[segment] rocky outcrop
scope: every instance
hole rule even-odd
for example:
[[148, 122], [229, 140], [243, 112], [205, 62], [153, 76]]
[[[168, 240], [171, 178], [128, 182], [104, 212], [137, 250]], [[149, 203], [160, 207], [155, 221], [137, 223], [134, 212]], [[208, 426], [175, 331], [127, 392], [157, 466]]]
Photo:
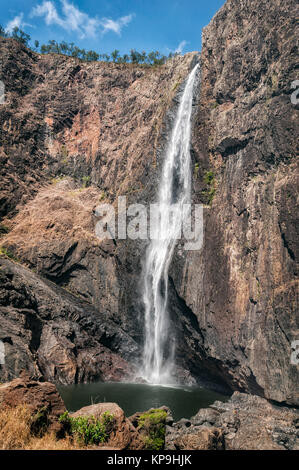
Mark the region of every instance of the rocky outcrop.
[[27, 373], [23, 372], [20, 377], [10, 382], [0, 385], [0, 408], [9, 408], [16, 407], [20, 405], [25, 405], [30, 411], [32, 415], [32, 429], [35, 433], [46, 429], [51, 432], [59, 433], [61, 430], [61, 426], [59, 422], [59, 418], [66, 410], [65, 406], [54, 384], [47, 382], [39, 382], [31, 379]]
[[165, 449], [170, 450], [299, 450], [299, 410], [273, 405], [266, 400], [257, 396], [235, 392], [230, 400], [226, 403], [216, 402], [207, 409], [202, 409], [193, 417], [189, 420], [185, 419], [166, 427], [166, 442]]
[[[120, 327], [129, 339], [128, 344], [134, 344], [135, 353], [125, 357], [109, 334], [101, 343], [132, 363], [141, 358], [140, 349], [143, 339], [143, 329], [140, 281], [141, 260], [146, 243], [121, 240], [101, 241], [95, 235], [96, 218], [93, 209], [100, 203], [115, 203], [117, 195], [127, 195], [128, 202], [147, 201], [154, 197], [161, 152], [172, 110], [176, 105], [175, 98], [198, 54], [191, 54], [177, 58], [160, 67], [152, 67], [98, 63], [87, 64], [77, 60], [56, 55], [38, 56], [12, 40], [1, 39], [1, 62], [0, 79], [10, 84], [6, 88], [6, 104], [0, 107], [0, 119], [3, 131], [1, 142], [1, 215], [5, 216], [1, 242], [6, 251], [35, 271], [36, 275], [50, 280], [94, 307], [95, 311]], [[123, 373], [108, 373], [103, 361], [99, 361], [99, 354], [86, 360], [73, 359], [70, 364], [64, 346], [57, 345], [50, 328], [43, 329], [42, 344], [39, 350], [40, 363], [46, 378], [62, 381], [80, 381], [93, 379], [94, 363], [100, 364], [98, 368], [104, 378], [121, 378]], [[29, 366], [24, 354], [19, 351], [19, 359]], [[91, 368], [87, 374], [78, 370]], [[25, 71], [15, 75], [16, 69]], [[14, 323], [16, 318], [11, 316], [10, 322]]]
[[108, 319], [105, 312], [101, 313], [92, 306], [52, 283], [41, 279], [33, 272], [7, 259], [0, 259], [0, 338], [4, 344], [5, 350], [5, 362], [1, 367], [2, 380], [9, 380], [19, 375], [20, 369], [26, 369], [35, 377], [45, 377], [49, 380], [66, 384], [96, 380], [120, 380], [133, 374], [135, 368], [127, 361], [136, 362], [136, 356], [140, 354], [138, 346], [123, 330], [120, 326]]
[[[19, 378], [7, 383], [0, 385], [0, 410], [9, 411], [20, 405], [25, 405], [31, 413], [31, 432], [39, 436], [46, 432], [55, 433], [56, 439], [63, 439], [67, 436], [76, 440], [76, 431], [69, 426], [70, 420], [82, 417], [105, 423], [106, 438], [104, 442], [90, 444], [93, 448], [111, 450], [215, 450], [299, 450], [299, 409], [275, 405], [260, 397], [237, 392], [225, 403], [217, 401], [208, 408], [199, 410], [197, 414], [190, 419], [182, 419], [175, 423], [167, 406], [142, 412], [138, 412], [128, 418], [116, 403], [99, 403], [84, 407], [72, 413], [66, 413], [65, 406], [54, 384], [33, 380], [27, 373], [22, 372]], [[84, 436], [80, 435], [81, 443]]]
[[[66, 383], [103, 378], [119, 378], [131, 373], [131, 365], [139, 362], [143, 336], [140, 272], [146, 243], [120, 240], [100, 241], [95, 236], [96, 219], [93, 210], [100, 201], [115, 204], [116, 195], [127, 195], [129, 202], [151, 202], [154, 198], [165, 143], [182, 82], [197, 58], [195, 54], [179, 57], [161, 67], [150, 68], [120, 64], [85, 63], [57, 55], [39, 56], [10, 39], [0, 39], [0, 79], [6, 83], [6, 104], [0, 107], [1, 210], [1, 245], [37, 273], [25, 273], [20, 266], [6, 264], [1, 280], [3, 293], [1, 333], [9, 358], [10, 372], [1, 367], [0, 376], [9, 378], [24, 366], [37, 374]], [[291, 363], [291, 342], [299, 339], [298, 294], [298, 168], [296, 130], [298, 106], [291, 103], [291, 82], [296, 79], [295, 1], [228, 0], [204, 31], [201, 58], [201, 91], [194, 101], [194, 128], [192, 142], [192, 155], [194, 163], [193, 194], [195, 203], [204, 203], [204, 246], [200, 252], [186, 252], [178, 247], [170, 271], [169, 304], [173, 334], [176, 338], [178, 374], [184, 382], [219, 383], [222, 388], [245, 391], [284, 403], [298, 404], [298, 366]], [[56, 287], [40, 277], [55, 283]]]
[[243, 390], [282, 402], [298, 404], [298, 365], [291, 364], [292, 342], [299, 339], [298, 264], [299, 255], [298, 232], [298, 155], [296, 124], [298, 120], [298, 106], [291, 103], [291, 83], [298, 78], [296, 67], [295, 0], [280, 1], [228, 0], [204, 30], [201, 58], [201, 94], [194, 121], [193, 144], [194, 158], [198, 163], [194, 181], [194, 202], [204, 202], [208, 205], [204, 210], [204, 244], [201, 252], [190, 252], [183, 256], [177, 250], [171, 271], [175, 292], [196, 319], [196, 328], [201, 334], [199, 350], [206, 369], [211, 369], [234, 389]]

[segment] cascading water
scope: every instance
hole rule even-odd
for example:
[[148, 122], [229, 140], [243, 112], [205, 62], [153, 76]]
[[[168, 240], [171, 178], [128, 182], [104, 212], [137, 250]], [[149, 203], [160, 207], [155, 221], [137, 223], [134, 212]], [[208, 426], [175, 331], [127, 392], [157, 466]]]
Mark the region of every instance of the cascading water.
[[158, 195], [158, 219], [156, 235], [151, 241], [146, 253], [143, 275], [144, 284], [143, 298], [145, 310], [145, 339], [142, 375], [147, 382], [157, 384], [170, 384], [174, 382], [172, 375], [174, 366], [174, 357], [175, 347], [174, 340], [170, 337], [169, 324], [169, 318], [167, 309], [168, 297], [168, 272], [176, 242], [180, 236], [183, 219], [183, 205], [191, 202], [191, 166], [190, 145], [193, 90], [199, 65], [195, 65], [186, 82], [185, 88], [181, 97], [177, 113], [171, 134], [164, 161]]

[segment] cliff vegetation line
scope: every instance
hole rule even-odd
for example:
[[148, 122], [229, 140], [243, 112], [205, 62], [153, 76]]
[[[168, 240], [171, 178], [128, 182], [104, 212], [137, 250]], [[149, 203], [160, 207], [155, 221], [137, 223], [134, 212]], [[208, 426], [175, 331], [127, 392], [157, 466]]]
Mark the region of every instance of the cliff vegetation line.
[[165, 64], [167, 60], [179, 54], [170, 52], [168, 56], [163, 55], [158, 51], [152, 51], [148, 53], [142, 51], [141, 53], [134, 49], [131, 50], [129, 54], [120, 55], [120, 51], [115, 49], [110, 55], [105, 53], [99, 54], [96, 51], [81, 49], [72, 42], [70, 43], [63, 41], [59, 43], [54, 40], [49, 40], [47, 44], [40, 45], [39, 41], [35, 39], [33, 49], [30, 45], [31, 36], [17, 27], [14, 28], [11, 33], [6, 31], [0, 24], [0, 36], [8, 38], [12, 38], [18, 41], [22, 44], [31, 49], [42, 54], [46, 54], [53, 53], [77, 58], [87, 62], [100, 61], [119, 63], [146, 64], [150, 66], [157, 65], [161, 65]]

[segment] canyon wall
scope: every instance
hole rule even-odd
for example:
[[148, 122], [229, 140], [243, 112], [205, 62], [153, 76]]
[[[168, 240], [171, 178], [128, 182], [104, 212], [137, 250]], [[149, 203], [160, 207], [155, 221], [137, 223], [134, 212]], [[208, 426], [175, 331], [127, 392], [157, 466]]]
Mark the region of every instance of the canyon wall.
[[298, 404], [298, 366], [291, 364], [291, 342], [299, 339], [298, 268], [299, 247], [298, 242], [299, 221], [298, 214], [298, 106], [291, 103], [291, 83], [299, 77], [296, 65], [295, 1], [234, 1], [227, 2], [204, 30], [201, 63], [202, 80], [200, 101], [194, 121], [193, 148], [199, 170], [194, 180], [194, 201], [198, 202], [204, 199], [208, 206], [205, 210], [205, 231], [204, 246], [201, 252], [189, 252], [184, 260], [179, 255], [173, 265], [172, 274], [177, 293], [197, 317], [206, 355], [233, 386], [275, 400]]
[[[38, 55], [10, 39], [0, 39], [0, 79], [6, 84], [6, 104], [0, 106], [0, 202], [2, 259], [1, 264], [0, 336], [8, 353], [6, 364], [0, 368], [0, 378], [11, 379], [25, 366], [38, 376], [66, 383], [96, 379], [118, 379], [133, 375], [142, 351], [143, 333], [140, 275], [145, 246], [145, 241], [120, 240], [100, 241], [95, 236], [95, 206], [106, 201], [116, 206], [117, 195], [126, 195], [129, 202], [154, 202], [167, 136], [185, 78], [198, 59], [197, 53], [187, 54], [158, 67], [83, 62], [57, 55]], [[291, 83], [296, 80], [295, 1], [228, 0], [204, 31], [201, 57], [201, 84], [195, 95], [192, 145], [194, 202], [204, 204], [204, 246], [199, 252], [186, 252], [178, 246], [170, 270], [170, 314], [177, 345], [177, 361], [182, 379], [255, 393], [277, 401], [298, 404], [298, 366], [291, 364], [291, 342], [299, 338], [298, 291], [298, 183], [296, 126], [298, 122], [298, 106], [291, 103]]]

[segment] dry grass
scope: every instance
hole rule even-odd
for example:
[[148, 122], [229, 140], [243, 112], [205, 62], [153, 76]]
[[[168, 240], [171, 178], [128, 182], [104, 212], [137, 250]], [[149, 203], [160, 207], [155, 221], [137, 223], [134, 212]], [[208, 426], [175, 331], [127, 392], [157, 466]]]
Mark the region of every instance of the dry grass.
[[30, 431], [31, 420], [32, 418], [31, 413], [25, 405], [20, 405], [14, 408], [10, 408], [0, 409], [0, 450], [73, 450], [82, 449], [82, 446], [73, 441], [70, 437], [58, 440], [53, 433], [47, 433], [40, 437], [33, 436]]
[[14, 247], [14, 255], [21, 257], [33, 248], [37, 246], [41, 247], [46, 246], [53, 241], [69, 239], [80, 240], [89, 240], [91, 244], [98, 244], [99, 242], [95, 235], [94, 228], [95, 223], [92, 217], [92, 209], [99, 204], [102, 196], [102, 192], [96, 188], [91, 187], [78, 189], [74, 189], [69, 181], [64, 180], [54, 183], [40, 191], [35, 198], [26, 205], [10, 223], [10, 229], [9, 233], [1, 238], [1, 245]]

